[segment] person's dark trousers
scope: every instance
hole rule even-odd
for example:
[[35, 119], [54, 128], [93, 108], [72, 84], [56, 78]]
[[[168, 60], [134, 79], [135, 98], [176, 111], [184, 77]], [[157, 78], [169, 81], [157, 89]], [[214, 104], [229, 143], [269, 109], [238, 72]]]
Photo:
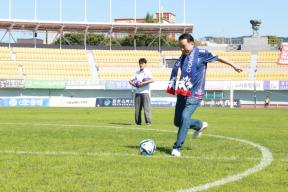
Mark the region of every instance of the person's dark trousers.
[[151, 110], [150, 95], [148, 93], [145, 93], [141, 94], [135, 94], [135, 123], [139, 125], [142, 123], [141, 118], [141, 114], [142, 108], [144, 108], [144, 112], [145, 120], [146, 124], [151, 124]]

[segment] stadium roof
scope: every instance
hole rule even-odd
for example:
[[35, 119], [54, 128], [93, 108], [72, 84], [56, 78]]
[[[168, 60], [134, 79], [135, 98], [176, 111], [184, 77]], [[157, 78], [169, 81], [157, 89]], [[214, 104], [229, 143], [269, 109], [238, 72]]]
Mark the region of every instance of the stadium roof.
[[174, 24], [152, 23], [104, 23], [82, 22], [77, 22], [45, 21], [23, 20], [0, 20], [0, 29], [13, 30], [18, 30], [41, 31], [58, 31], [56, 32], [65, 31], [74, 31], [99, 32], [129, 32], [134, 33], [132, 32], [139, 33], [158, 33], [159, 31], [162, 33], [181, 33], [186, 32], [191, 33], [193, 30], [193, 24]]

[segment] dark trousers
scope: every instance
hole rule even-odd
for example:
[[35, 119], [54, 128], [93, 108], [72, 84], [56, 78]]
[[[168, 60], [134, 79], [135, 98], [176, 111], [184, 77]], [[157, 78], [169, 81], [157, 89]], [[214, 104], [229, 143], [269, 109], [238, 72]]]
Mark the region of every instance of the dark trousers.
[[135, 123], [139, 125], [140, 125], [142, 121], [141, 120], [141, 114], [142, 108], [144, 108], [144, 112], [145, 120], [146, 124], [151, 124], [151, 108], [150, 97], [148, 93], [145, 93], [141, 94], [136, 94], [135, 97]]

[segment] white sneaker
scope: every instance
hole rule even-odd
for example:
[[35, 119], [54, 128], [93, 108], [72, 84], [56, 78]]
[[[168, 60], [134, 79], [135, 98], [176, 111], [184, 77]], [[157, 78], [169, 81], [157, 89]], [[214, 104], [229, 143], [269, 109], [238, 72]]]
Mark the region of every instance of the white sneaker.
[[194, 132], [192, 136], [193, 139], [197, 139], [198, 138], [202, 135], [202, 131], [203, 131], [208, 127], [208, 123], [207, 122], [203, 122], [202, 125], [201, 129], [197, 131]]
[[180, 150], [176, 149], [173, 149], [171, 153], [171, 156], [180, 157], [181, 155], [181, 154]]

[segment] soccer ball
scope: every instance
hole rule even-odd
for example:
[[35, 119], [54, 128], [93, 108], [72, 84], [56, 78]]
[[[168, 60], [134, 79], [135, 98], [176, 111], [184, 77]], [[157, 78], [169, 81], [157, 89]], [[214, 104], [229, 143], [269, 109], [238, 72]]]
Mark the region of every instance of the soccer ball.
[[138, 79], [133, 79], [132, 81], [135, 85], [135, 87], [139, 88], [139, 87], [141, 83], [141, 81], [136, 80]]
[[142, 81], [136, 81], [134, 82], [136, 87], [138, 88], [140, 86], [141, 82]]
[[156, 145], [154, 141], [150, 139], [145, 139], [141, 141], [139, 145], [140, 153], [142, 155], [153, 155], [153, 154], [156, 150]]

